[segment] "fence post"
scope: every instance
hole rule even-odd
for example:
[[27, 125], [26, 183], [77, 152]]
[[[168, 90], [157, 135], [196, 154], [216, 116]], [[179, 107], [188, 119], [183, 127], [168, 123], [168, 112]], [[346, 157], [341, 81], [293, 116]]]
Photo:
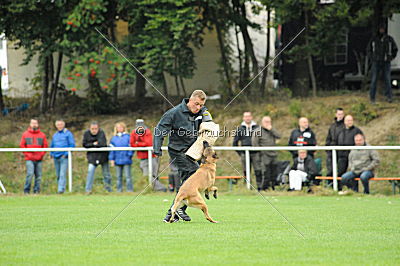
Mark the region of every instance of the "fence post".
[[333, 178], [333, 189], [334, 191], [338, 191], [338, 187], [337, 172], [337, 152], [334, 148], [332, 151], [332, 162]]
[[247, 188], [250, 189], [251, 189], [251, 185], [250, 181], [251, 183], [250, 174], [250, 154], [249, 150], [245, 150], [245, 166], [246, 172]]
[[153, 166], [151, 165], [153, 164], [152, 159], [152, 151], [150, 148], [148, 151], [148, 166], [149, 170], [148, 168], [149, 178], [148, 176], [149, 180], [149, 184], [151, 184], [153, 180], [151, 179], [153, 179], [152, 174], [153, 176], [152, 169]]
[[72, 192], [72, 153], [70, 149], [68, 152], [68, 184], [69, 192]]

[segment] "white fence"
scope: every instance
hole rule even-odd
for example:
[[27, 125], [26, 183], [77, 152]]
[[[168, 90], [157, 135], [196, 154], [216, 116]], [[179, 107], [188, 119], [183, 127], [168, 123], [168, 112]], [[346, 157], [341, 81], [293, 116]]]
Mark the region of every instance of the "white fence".
[[[244, 146], [237, 147], [227, 146], [214, 146], [213, 149], [221, 151], [245, 151], [247, 188], [250, 189], [250, 151], [284, 151], [307, 150], [314, 150], [312, 151], [325, 150], [332, 151], [333, 186], [333, 190], [338, 191], [337, 176], [337, 150], [364, 150], [368, 149], [379, 150], [400, 150], [400, 146], [309, 146], [305, 147], [289, 146], [254, 147]], [[139, 147], [135, 148], [131, 147], [105, 147], [103, 148], [93, 148], [89, 149], [83, 148], [0, 148], [0, 152], [27, 152], [44, 151], [48, 152], [53, 151], [64, 151], [68, 152], [68, 186], [69, 192], [72, 192], [72, 183], [73, 179], [72, 172], [72, 152], [104, 151], [119, 151], [123, 150], [142, 151], [148, 151], [149, 158], [151, 158], [153, 147]], [[149, 165], [148, 163], [149, 182], [152, 182], [152, 160], [149, 160]], [[162, 150], [166, 151], [168, 147], [162, 147]]]

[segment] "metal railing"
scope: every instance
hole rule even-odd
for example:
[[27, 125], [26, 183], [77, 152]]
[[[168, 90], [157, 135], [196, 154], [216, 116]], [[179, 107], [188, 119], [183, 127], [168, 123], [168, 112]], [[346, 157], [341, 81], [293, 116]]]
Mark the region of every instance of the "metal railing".
[[[309, 146], [305, 147], [291, 146], [275, 146], [263, 147], [241, 146], [214, 146], [213, 149], [221, 151], [244, 151], [245, 155], [247, 188], [250, 189], [250, 151], [289, 151], [308, 150], [317, 151], [319, 150], [332, 151], [333, 186], [333, 190], [338, 191], [337, 174], [337, 151], [342, 150], [400, 150], [400, 146]], [[72, 152], [104, 151], [122, 151], [126, 150], [137, 151], [148, 151], [148, 158], [152, 158], [152, 147], [104, 147], [102, 148], [89, 148], [91, 149], [83, 148], [0, 148], [0, 152], [31, 152], [44, 151], [48, 152], [55, 151], [63, 151], [68, 152], [68, 188], [69, 192], [72, 192]], [[148, 160], [148, 174], [149, 182], [152, 182], [153, 177], [152, 168], [152, 160]], [[162, 150], [168, 150], [168, 148], [164, 146]]]

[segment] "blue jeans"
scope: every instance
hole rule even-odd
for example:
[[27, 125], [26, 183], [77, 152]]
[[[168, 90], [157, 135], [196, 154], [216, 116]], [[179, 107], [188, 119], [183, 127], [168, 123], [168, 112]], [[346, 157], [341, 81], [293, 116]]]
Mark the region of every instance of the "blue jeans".
[[24, 187], [24, 193], [30, 193], [31, 183], [33, 175], [35, 175], [34, 192], [35, 193], [40, 193], [40, 188], [42, 173], [42, 161], [32, 161], [28, 160], [27, 162], [26, 160], [26, 166], [27, 172], [26, 181]]
[[123, 190], [123, 179], [122, 181], [123, 173], [126, 178], [127, 193], [128, 192], [133, 192], [133, 187], [131, 175], [131, 165], [115, 165], [116, 174], [117, 178], [117, 190], [118, 192], [122, 192]]
[[65, 191], [66, 183], [66, 179], [68, 164], [68, 157], [63, 156], [59, 158], [54, 158], [54, 162], [56, 173], [58, 184], [58, 193], [62, 193]]
[[[102, 172], [104, 180], [104, 186], [107, 191], [110, 192], [112, 191], [111, 186], [111, 177], [110, 173], [109, 164], [108, 162], [103, 162], [105, 163], [99, 164], [102, 168]], [[94, 180], [94, 177], [95, 171], [98, 165], [96, 165], [89, 163], [88, 166], [88, 173], [86, 182], [86, 186], [85, 188], [86, 192], [91, 192]]]
[[376, 92], [376, 86], [380, 71], [383, 71], [383, 75], [385, 86], [385, 95], [388, 99], [392, 99], [391, 79], [390, 66], [390, 62], [372, 62], [371, 73], [371, 81], [370, 94], [370, 98], [371, 100], [375, 100]]
[[349, 187], [353, 185], [352, 181], [357, 177], [360, 177], [362, 183], [364, 188], [364, 192], [365, 194], [369, 194], [369, 179], [373, 177], [374, 177], [374, 173], [371, 171], [364, 171], [359, 174], [353, 173], [355, 172], [350, 171], [342, 175], [342, 185], [345, 185]]

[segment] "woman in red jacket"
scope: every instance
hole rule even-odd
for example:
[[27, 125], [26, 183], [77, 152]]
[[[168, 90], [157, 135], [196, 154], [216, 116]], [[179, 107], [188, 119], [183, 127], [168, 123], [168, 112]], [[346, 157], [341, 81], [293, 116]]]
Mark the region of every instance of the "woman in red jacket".
[[[26, 180], [24, 188], [24, 193], [26, 194], [30, 193], [31, 185], [31, 181], [34, 174], [35, 176], [34, 193], [40, 193], [40, 186], [42, 174], [42, 160], [46, 152], [23, 152], [25, 157], [27, 172]], [[30, 127], [23, 133], [20, 144], [20, 148], [47, 148], [48, 144], [44, 133], [40, 131], [38, 119], [33, 118], [30, 122]]]
[[[135, 128], [132, 132], [130, 138], [130, 143], [131, 147], [153, 147], [153, 139], [151, 130], [145, 125], [143, 119], [137, 119]], [[158, 179], [158, 161], [155, 155], [152, 153], [152, 163], [153, 185], [153, 189], [156, 191], [161, 191], [166, 192], [167, 190]], [[140, 167], [142, 171], [143, 175], [148, 175], [148, 151], [137, 151], [136, 153], [138, 158], [140, 159]]]

